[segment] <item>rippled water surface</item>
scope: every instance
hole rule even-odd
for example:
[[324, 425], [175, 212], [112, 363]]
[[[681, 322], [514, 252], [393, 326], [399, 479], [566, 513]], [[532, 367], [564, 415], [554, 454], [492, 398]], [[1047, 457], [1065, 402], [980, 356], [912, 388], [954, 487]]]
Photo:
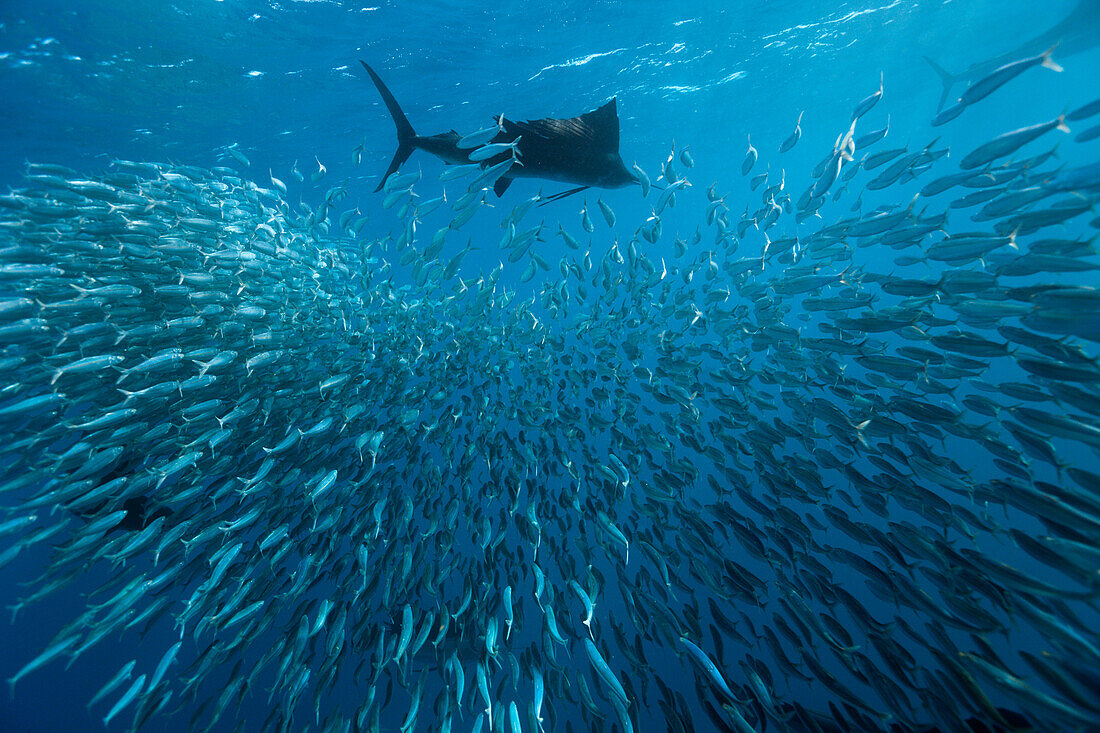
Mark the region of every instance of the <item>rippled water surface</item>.
[[[0, 702], [0, 730], [384, 730], [1087, 731], [1100, 729], [1100, 361], [1099, 255], [1100, 2], [664, 3], [419, 2], [356, 7], [336, 2], [64, 3], [44, 0], [0, 7], [0, 596], [12, 619], [0, 627], [0, 666], [12, 689]], [[376, 194], [400, 137], [362, 62], [374, 68], [419, 136], [477, 132], [517, 153], [486, 149], [483, 170], [457, 169], [418, 149]], [[597, 164], [616, 167], [614, 131], [630, 185], [574, 191]], [[576, 118], [614, 99], [617, 116], [558, 125], [514, 127], [515, 121]]]

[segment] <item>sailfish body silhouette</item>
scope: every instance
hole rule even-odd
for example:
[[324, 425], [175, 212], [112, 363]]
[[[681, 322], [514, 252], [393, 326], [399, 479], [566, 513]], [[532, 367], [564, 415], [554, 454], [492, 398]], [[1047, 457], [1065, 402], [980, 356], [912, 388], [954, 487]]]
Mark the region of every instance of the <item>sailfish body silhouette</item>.
[[[516, 177], [538, 178], [574, 184], [580, 187], [565, 193], [573, 193], [588, 187], [616, 188], [637, 183], [637, 179], [626, 167], [619, 154], [619, 126], [616, 99], [613, 98], [599, 108], [576, 117], [564, 119], [549, 118], [527, 121], [500, 120], [500, 130], [488, 143], [513, 145], [519, 162], [494, 184], [494, 192], [500, 197]], [[467, 164], [478, 162], [487, 167], [503, 161], [512, 156], [511, 149], [481, 161], [471, 160], [475, 150], [459, 148], [460, 134], [453, 130], [432, 136], [420, 136], [414, 130], [390, 91], [377, 74], [366, 62], [360, 61], [376, 86], [396, 125], [398, 138], [398, 148], [376, 191], [381, 189], [386, 179], [401, 167], [414, 150], [422, 149], [451, 164]]]

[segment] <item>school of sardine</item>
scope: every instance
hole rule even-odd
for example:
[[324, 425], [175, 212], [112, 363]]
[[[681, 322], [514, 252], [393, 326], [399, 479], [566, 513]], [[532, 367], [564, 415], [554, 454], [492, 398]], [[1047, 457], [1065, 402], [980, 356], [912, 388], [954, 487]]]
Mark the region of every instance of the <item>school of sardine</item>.
[[[0, 197], [1, 567], [34, 546], [51, 547], [47, 570], [24, 587], [14, 614], [66, 589], [91, 566], [112, 571], [35, 659], [6, 661], [15, 698], [25, 675], [55, 674], [96, 644], [168, 623], [176, 635], [155, 666], [120, 659], [90, 704], [108, 726], [138, 728], [155, 716], [190, 715], [189, 729], [378, 730], [386, 718], [402, 720], [401, 730], [805, 730], [960, 729], [967, 718], [1005, 729], [1100, 729], [1100, 458], [1100, 293], [1095, 283], [1100, 163], [1067, 165], [1035, 147], [1100, 111], [1100, 103], [990, 137], [975, 150], [951, 151], [940, 142], [888, 149], [882, 85], [854, 110], [800, 193], [778, 156], [800, 142], [803, 114], [776, 154], [749, 149], [730, 165], [735, 194], [710, 186], [694, 232], [678, 237], [660, 219], [690, 187], [691, 153], [673, 150], [654, 178], [634, 166], [653, 214], [631, 232], [605, 198], [562, 224], [534, 223], [535, 196], [502, 217], [498, 268], [471, 274], [458, 235], [508, 166], [448, 168], [444, 178], [470, 184], [457, 198], [418, 173], [391, 176], [382, 195], [398, 233], [378, 237], [335, 186], [317, 209], [290, 205], [281, 179], [261, 185], [236, 170], [116, 160], [95, 177], [50, 164], [28, 164], [25, 186]], [[954, 117], [1030, 67], [1060, 70], [1048, 54], [1001, 68], [960, 97]], [[864, 211], [859, 190], [905, 189], [898, 204]], [[271, 701], [267, 721], [242, 721], [236, 711], [247, 694]], [[895, 266], [875, 271], [864, 254], [891, 249]], [[450, 223], [431, 233], [420, 220], [449, 206]], [[864, 116], [882, 115], [882, 129], [857, 135]], [[354, 685], [358, 706], [348, 708], [340, 686]], [[225, 152], [243, 169], [249, 161], [235, 146]]]

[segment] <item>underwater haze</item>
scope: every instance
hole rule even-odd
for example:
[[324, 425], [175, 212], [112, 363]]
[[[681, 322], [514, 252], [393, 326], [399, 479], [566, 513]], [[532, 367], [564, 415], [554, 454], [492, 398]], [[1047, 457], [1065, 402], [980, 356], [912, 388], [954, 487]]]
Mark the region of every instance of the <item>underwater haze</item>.
[[362, 8], [338, 2], [8, 2], [0, 8], [0, 595], [0, 731], [757, 731], [1100, 731], [1100, 0], [924, 2], [388, 2]]

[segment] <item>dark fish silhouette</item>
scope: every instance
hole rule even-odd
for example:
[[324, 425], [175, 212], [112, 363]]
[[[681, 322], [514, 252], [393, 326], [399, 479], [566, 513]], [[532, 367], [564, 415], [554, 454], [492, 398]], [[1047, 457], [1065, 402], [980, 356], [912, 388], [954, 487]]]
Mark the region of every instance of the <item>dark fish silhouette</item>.
[[[553, 198], [559, 198], [589, 187], [616, 188], [637, 183], [637, 179], [625, 166], [619, 154], [619, 121], [617, 115], [616, 98], [595, 110], [569, 119], [542, 119], [518, 122], [501, 118], [501, 130], [490, 140], [490, 144], [514, 144], [519, 160], [493, 187], [499, 197], [517, 177], [539, 178], [580, 185]], [[455, 130], [431, 136], [417, 135], [390, 91], [367, 62], [361, 62], [381, 95], [396, 125], [398, 137], [398, 148], [376, 192], [380, 190], [389, 176], [399, 169], [415, 149], [423, 149], [451, 164], [470, 164], [474, 150], [458, 148], [461, 136]], [[508, 151], [479, 162], [487, 167], [506, 160], [512, 154]]]
[[943, 109], [953, 87], [960, 82], [971, 82], [981, 79], [1000, 67], [1026, 57], [1038, 55], [1056, 45], [1059, 58], [1063, 58], [1090, 50], [1100, 45], [1100, 0], [1080, 0], [1077, 6], [1064, 18], [1048, 30], [1022, 42], [1013, 49], [996, 57], [975, 63], [962, 72], [954, 74], [946, 70], [928, 56], [922, 56], [939, 76], [942, 84], [942, 91], [937, 111]]
[[[169, 517], [175, 512], [167, 507], [154, 505], [148, 496], [138, 495], [124, 498], [116, 494], [90, 507], [74, 510], [75, 514], [89, 520], [95, 519], [99, 515], [122, 509], [127, 513], [116, 525], [110, 528], [108, 533], [116, 530], [133, 531], [143, 530], [159, 517]], [[131, 456], [123, 460], [100, 479], [104, 484], [115, 479], [131, 474], [141, 463]]]

